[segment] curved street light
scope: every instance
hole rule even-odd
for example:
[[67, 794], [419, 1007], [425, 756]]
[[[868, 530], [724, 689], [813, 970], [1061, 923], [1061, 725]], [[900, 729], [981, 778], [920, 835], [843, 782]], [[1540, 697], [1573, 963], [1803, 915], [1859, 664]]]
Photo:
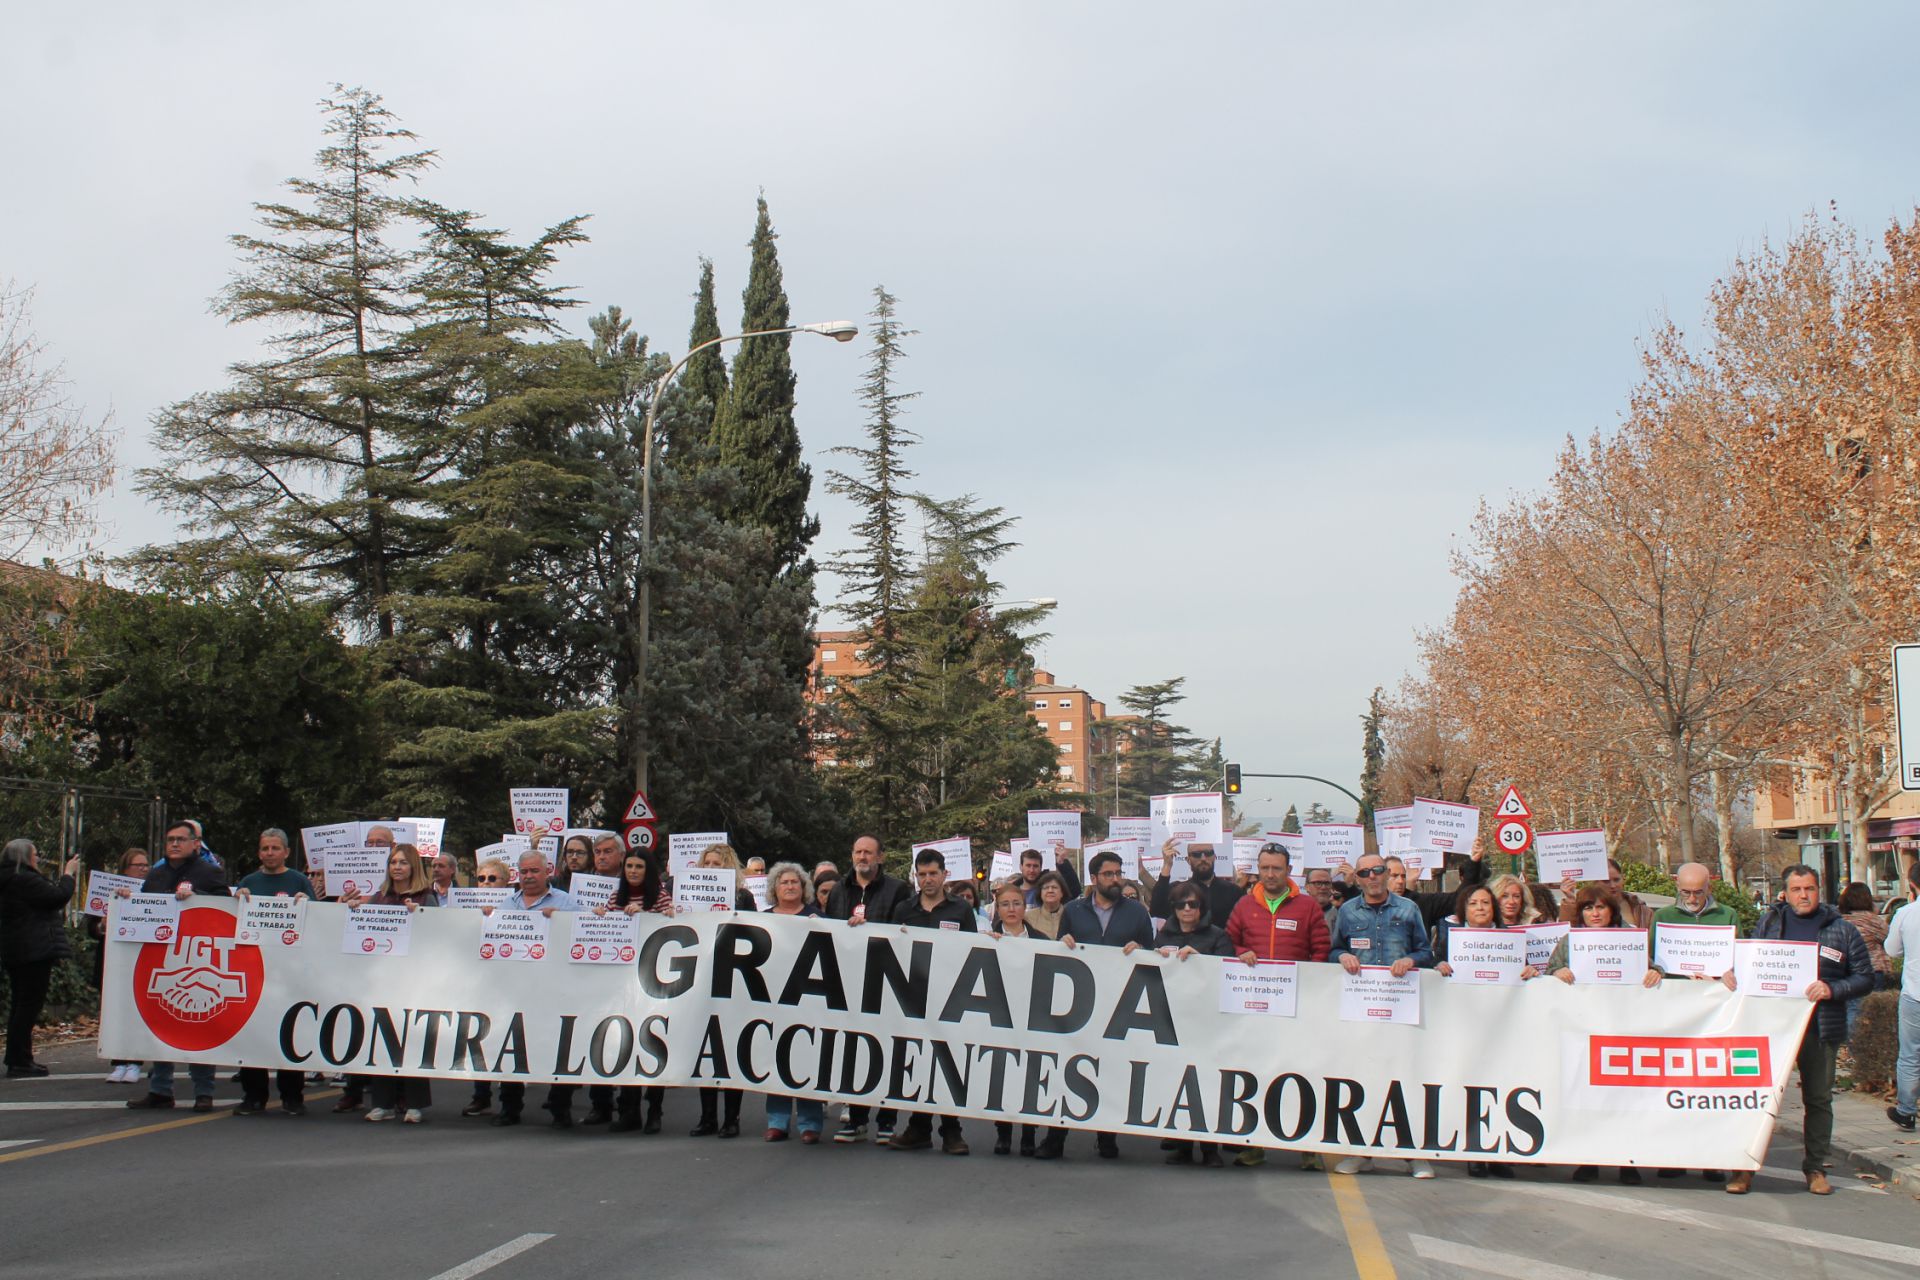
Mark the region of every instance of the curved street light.
[[[644, 695], [650, 639], [651, 520], [653, 455], [657, 414], [670, 382], [696, 354], [713, 347], [754, 337], [813, 332], [841, 343], [849, 342], [860, 332], [856, 323], [842, 320], [817, 322], [715, 337], [692, 347], [656, 381], [644, 424], [642, 503], [641, 573], [639, 597], [639, 618], [634, 691], [636, 706]], [[644, 793], [648, 787], [650, 751], [643, 739], [636, 751], [636, 789]]]

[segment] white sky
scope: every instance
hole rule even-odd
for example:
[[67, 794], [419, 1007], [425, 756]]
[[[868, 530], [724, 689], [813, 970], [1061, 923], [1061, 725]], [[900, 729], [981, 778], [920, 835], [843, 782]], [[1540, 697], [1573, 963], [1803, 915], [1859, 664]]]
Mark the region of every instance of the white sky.
[[[1920, 11], [1906, 5], [1031, 4], [501, 4], [22, 6], [5, 20], [0, 62], [7, 177], [0, 181], [0, 275], [37, 287], [36, 321], [88, 405], [115, 412], [126, 471], [152, 462], [145, 425], [157, 407], [215, 385], [256, 340], [206, 311], [234, 262], [226, 242], [320, 144], [315, 102], [335, 80], [374, 88], [441, 159], [421, 190], [522, 235], [583, 212], [594, 242], [561, 262], [587, 313], [617, 303], [664, 349], [683, 348], [699, 254], [717, 260], [724, 324], [736, 319], [756, 191], [769, 196], [795, 319], [863, 318], [876, 282], [893, 290], [916, 337], [906, 367], [921, 484], [942, 495], [970, 492], [1019, 514], [1022, 547], [1004, 567], [1009, 596], [1059, 597], [1043, 664], [1110, 701], [1131, 684], [1188, 676], [1185, 721], [1253, 770], [1318, 773], [1354, 785], [1364, 698], [1413, 664], [1415, 631], [1444, 621], [1454, 590], [1447, 559], [1480, 499], [1540, 485], [1564, 436], [1612, 424], [1635, 375], [1635, 343], [1667, 309], [1688, 324], [1732, 256], [1830, 202], [1869, 231], [1920, 201], [1913, 72]], [[848, 515], [819, 485], [829, 447], [857, 440], [863, 348], [797, 338], [801, 428], [815, 470], [823, 555], [844, 544]], [[170, 537], [170, 524], [123, 484], [107, 506], [112, 551]], [[1277, 816], [1290, 803], [1341, 798], [1313, 785], [1251, 783], [1247, 807]]]

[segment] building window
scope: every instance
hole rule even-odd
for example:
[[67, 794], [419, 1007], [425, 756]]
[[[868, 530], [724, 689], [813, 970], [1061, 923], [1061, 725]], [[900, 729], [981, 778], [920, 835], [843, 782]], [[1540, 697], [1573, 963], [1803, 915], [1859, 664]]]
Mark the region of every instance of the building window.
[[1057, 701], [1058, 708], [1063, 709], [1069, 709], [1072, 705], [1071, 699], [1062, 698]]
[[1073, 728], [1073, 722], [1069, 720], [1058, 721], [1058, 731], [1063, 732], [1071, 732]]
[[1044, 711], [1048, 706], [1047, 700], [1043, 698], [1034, 700], [1034, 705], [1035, 709]]
[[1074, 748], [1074, 744], [1070, 743], [1059, 743], [1059, 751], [1064, 754], [1073, 752]]
[[821, 650], [820, 659], [822, 663], [832, 663], [837, 661], [837, 651], [831, 649]]
[[1058, 772], [1060, 777], [1070, 780], [1074, 778], [1074, 766], [1068, 764], [1064, 764], [1059, 766]]

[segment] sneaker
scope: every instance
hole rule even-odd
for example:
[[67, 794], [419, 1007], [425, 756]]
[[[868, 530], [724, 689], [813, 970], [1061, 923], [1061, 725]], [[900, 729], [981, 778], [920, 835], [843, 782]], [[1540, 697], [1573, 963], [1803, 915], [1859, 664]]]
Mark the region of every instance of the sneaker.
[[393, 1118], [395, 1113], [389, 1109], [376, 1107], [369, 1109], [364, 1118], [367, 1122], [384, 1122]]
[[867, 1127], [862, 1125], [843, 1124], [833, 1135], [833, 1142], [840, 1144], [851, 1144], [863, 1142], [867, 1136]]
[[1913, 1132], [1916, 1128], [1916, 1115], [1902, 1112], [1895, 1106], [1889, 1106], [1886, 1111], [1887, 1118], [1897, 1127], [1908, 1132]]
[[264, 1102], [251, 1099], [243, 1099], [233, 1110], [233, 1114], [237, 1116], [257, 1115], [265, 1112], [266, 1106]]
[[1334, 1168], [1334, 1172], [1339, 1174], [1352, 1175], [1362, 1172], [1370, 1172], [1373, 1168], [1373, 1161], [1371, 1157], [1350, 1156], [1339, 1159]]
[[1410, 1176], [1415, 1179], [1431, 1179], [1437, 1176], [1431, 1162], [1423, 1159], [1409, 1160]]
[[143, 1077], [143, 1070], [139, 1064], [128, 1064], [125, 1068], [126, 1074], [124, 1078], [124, 1083], [139, 1083]]
[[307, 1115], [307, 1109], [303, 1102], [288, 1102], [282, 1101], [281, 1110], [284, 1115], [297, 1117]]
[[424, 1122], [424, 1116], [422, 1110], [418, 1108], [408, 1108], [402, 1116], [402, 1122], [408, 1124], [420, 1124]]
[[874, 1141], [878, 1145], [888, 1145], [892, 1140], [896, 1131], [892, 1126], [876, 1126]]
[[124, 1066], [116, 1065], [104, 1078], [106, 1082], [117, 1083], [124, 1083]]

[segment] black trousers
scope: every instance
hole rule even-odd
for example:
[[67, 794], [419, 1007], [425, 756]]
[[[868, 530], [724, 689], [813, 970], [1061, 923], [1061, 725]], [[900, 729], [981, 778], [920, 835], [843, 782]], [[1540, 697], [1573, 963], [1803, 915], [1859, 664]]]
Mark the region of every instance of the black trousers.
[[[878, 1127], [890, 1130], [895, 1129], [898, 1117], [897, 1112], [894, 1108], [879, 1108], [875, 1117], [875, 1122]], [[869, 1121], [869, 1116], [873, 1114], [872, 1110], [866, 1106], [852, 1105], [848, 1107], [849, 1123], [854, 1126], [865, 1126]]]
[[387, 1110], [402, 1109], [419, 1109], [431, 1106], [430, 1081], [424, 1077], [375, 1076], [370, 1083], [374, 1107]]
[[[524, 1083], [508, 1082], [501, 1084], [499, 1092], [500, 1109], [503, 1114], [518, 1115], [523, 1111], [527, 1087]], [[569, 1084], [554, 1084], [549, 1086], [543, 1108], [553, 1113], [570, 1112], [573, 1096], [578, 1086]]]
[[742, 1090], [729, 1088], [701, 1087], [699, 1091], [702, 1123], [716, 1123], [716, 1116], [720, 1102], [724, 1098], [724, 1119], [730, 1123], [738, 1123], [744, 1094]]
[[54, 959], [5, 966], [12, 993], [4, 1064], [9, 1067], [26, 1067], [33, 1063], [33, 1029], [44, 1008], [49, 989]]
[[[304, 1104], [305, 1071], [290, 1069], [279, 1069], [273, 1073], [279, 1097], [283, 1104]], [[244, 1067], [239, 1074], [243, 1099], [264, 1105], [268, 1098], [268, 1069], [261, 1067]]]

